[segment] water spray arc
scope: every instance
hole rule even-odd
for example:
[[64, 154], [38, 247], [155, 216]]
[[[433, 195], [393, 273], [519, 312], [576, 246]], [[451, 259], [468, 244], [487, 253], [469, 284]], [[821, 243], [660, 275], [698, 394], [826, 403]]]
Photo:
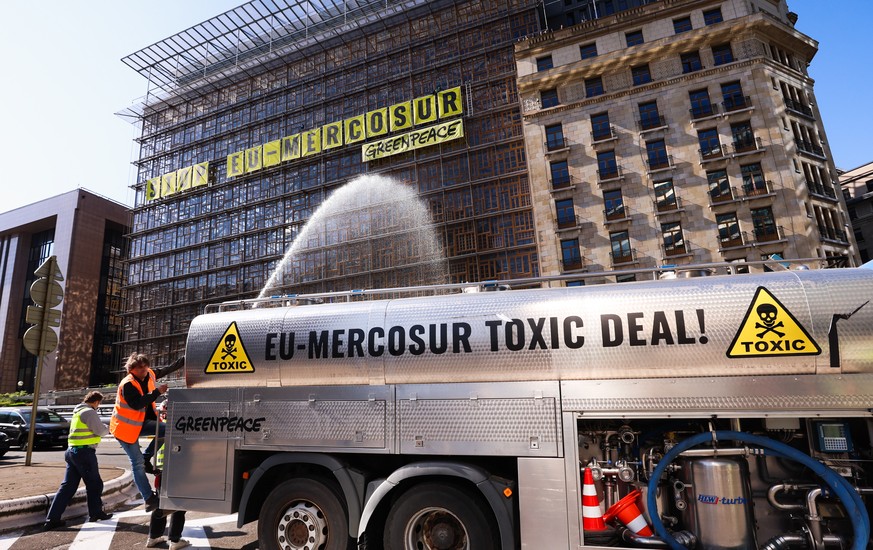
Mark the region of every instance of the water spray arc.
[[291, 292], [296, 294], [302, 286], [320, 283], [330, 286], [322, 290], [346, 290], [365, 287], [390, 287], [414, 284], [436, 284], [448, 282], [447, 262], [427, 209], [413, 189], [388, 177], [377, 175], [363, 175], [339, 188], [312, 214], [275, 268], [258, 296], [262, 298]]

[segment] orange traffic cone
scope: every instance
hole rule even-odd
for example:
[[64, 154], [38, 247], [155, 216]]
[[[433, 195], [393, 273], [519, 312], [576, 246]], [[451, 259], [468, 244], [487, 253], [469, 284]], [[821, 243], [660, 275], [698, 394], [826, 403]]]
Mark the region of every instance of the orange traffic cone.
[[604, 520], [592, 474], [590, 468], [585, 468], [584, 472], [583, 483], [582, 509], [583, 529], [586, 531], [603, 531], [607, 529]]
[[610, 522], [617, 518], [623, 524], [631, 531], [640, 536], [652, 536], [653, 532], [648, 525], [636, 503], [637, 498], [642, 494], [640, 490], [634, 489], [633, 491], [609, 508], [604, 518], [605, 522]]

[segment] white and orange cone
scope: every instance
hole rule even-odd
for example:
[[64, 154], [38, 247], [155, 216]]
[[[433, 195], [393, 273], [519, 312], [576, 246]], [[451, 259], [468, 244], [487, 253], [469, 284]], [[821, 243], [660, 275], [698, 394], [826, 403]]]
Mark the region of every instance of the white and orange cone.
[[617, 519], [631, 531], [640, 536], [653, 536], [653, 533], [636, 503], [637, 499], [642, 495], [641, 490], [635, 489], [633, 491], [609, 508], [604, 518], [607, 523]]
[[590, 468], [585, 468], [583, 479], [582, 511], [583, 527], [584, 531], [603, 531], [607, 529], [598, 497], [592, 474]]

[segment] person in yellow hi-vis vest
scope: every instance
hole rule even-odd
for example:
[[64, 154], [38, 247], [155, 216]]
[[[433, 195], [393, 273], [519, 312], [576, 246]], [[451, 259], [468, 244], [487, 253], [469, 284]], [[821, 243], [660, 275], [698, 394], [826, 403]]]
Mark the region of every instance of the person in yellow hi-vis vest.
[[96, 449], [102, 437], [110, 431], [101, 421], [96, 411], [105, 396], [98, 391], [90, 391], [73, 412], [68, 440], [68, 447], [65, 453], [66, 470], [65, 475], [48, 512], [44, 525], [45, 531], [65, 526], [65, 521], [60, 518], [77, 490], [81, 479], [85, 482], [89, 515], [92, 522], [110, 519], [113, 514], [104, 512], [101, 494], [104, 486], [99, 471]]
[[[190, 546], [190, 541], [181, 538], [185, 520], [185, 510], [168, 512], [157, 508], [151, 515], [149, 529], [149, 534], [146, 544], [147, 549], [157, 547], [168, 539], [163, 534], [167, 525], [167, 515], [170, 514], [169, 525], [169, 550], [177, 550]], [[156, 468], [154, 484], [156, 491], [160, 491], [165, 448], [162, 442], [156, 455]], [[166, 400], [158, 405], [158, 414], [162, 422], [166, 422]]]

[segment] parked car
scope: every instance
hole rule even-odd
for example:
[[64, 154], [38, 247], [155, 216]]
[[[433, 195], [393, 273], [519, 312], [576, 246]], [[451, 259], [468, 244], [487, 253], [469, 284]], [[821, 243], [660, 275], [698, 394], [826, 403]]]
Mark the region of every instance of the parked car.
[[10, 447], [9, 438], [4, 432], [0, 432], [0, 459], [6, 454]]
[[[47, 408], [39, 407], [37, 411], [34, 447], [53, 447], [58, 446], [66, 448], [69, 431], [69, 422], [55, 412]], [[22, 450], [26, 450], [31, 419], [32, 407], [2, 407], [0, 411], [0, 432], [7, 434], [11, 446], [16, 446]]]

